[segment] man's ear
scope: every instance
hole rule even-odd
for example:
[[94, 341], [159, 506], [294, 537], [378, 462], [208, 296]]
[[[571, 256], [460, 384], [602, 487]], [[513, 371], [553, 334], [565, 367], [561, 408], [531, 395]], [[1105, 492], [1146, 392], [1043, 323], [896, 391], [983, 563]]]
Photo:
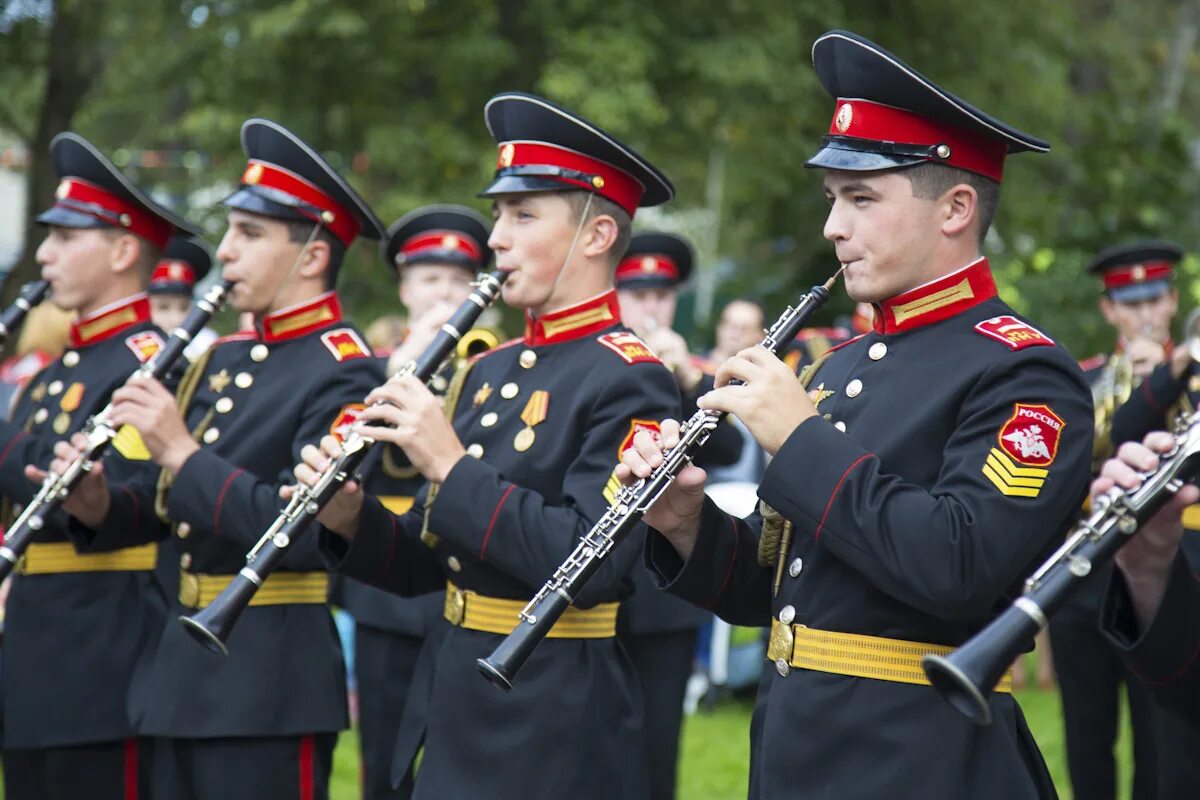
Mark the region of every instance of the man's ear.
[[302, 255], [298, 269], [300, 276], [308, 279], [322, 277], [326, 272], [330, 263], [331, 251], [329, 243], [315, 237], [312, 241], [308, 242]]
[[1098, 302], [1098, 306], [1102, 314], [1109, 325], [1116, 327], [1118, 323], [1116, 316], [1116, 311], [1114, 302], [1107, 295], [1102, 295]]
[[619, 226], [614, 217], [608, 214], [599, 214], [588, 221], [583, 244], [583, 253], [589, 257], [600, 257], [609, 253], [615, 245], [619, 235]]
[[112, 239], [110, 253], [110, 263], [111, 271], [115, 274], [123, 274], [136, 269], [142, 253], [142, 241], [135, 235], [128, 233], [122, 233]]
[[978, 222], [979, 200], [976, 190], [968, 184], [962, 183], [956, 185], [943, 194], [940, 202], [943, 210], [944, 218], [941, 231], [949, 236], [959, 236]]

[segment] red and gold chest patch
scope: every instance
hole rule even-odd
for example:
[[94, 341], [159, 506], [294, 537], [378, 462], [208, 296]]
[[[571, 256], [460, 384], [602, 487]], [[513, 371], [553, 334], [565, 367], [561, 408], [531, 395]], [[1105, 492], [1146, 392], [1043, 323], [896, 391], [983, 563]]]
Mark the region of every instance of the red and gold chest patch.
[[154, 331], [144, 331], [127, 337], [125, 342], [140, 363], [144, 363], [160, 350], [164, 344], [163, 339]]
[[323, 333], [320, 340], [332, 354], [338, 362], [360, 358], [368, 358], [371, 354], [369, 349], [355, 331], [349, 328], [342, 328]]
[[1033, 346], [1054, 346], [1054, 341], [1041, 332], [1024, 322], [1011, 315], [1003, 315], [983, 321], [975, 325], [975, 330], [982, 335], [991, 338], [1004, 344], [1014, 351], [1020, 350]]
[[659, 359], [648, 346], [637, 336], [630, 332], [613, 332], [600, 336], [597, 340], [603, 345], [617, 354], [628, 364], [643, 362], [659, 363]]
[[1049, 473], [1048, 467], [1055, 461], [1065, 422], [1046, 405], [1017, 403], [1010, 418], [1001, 428], [997, 435], [997, 446], [991, 448], [982, 470], [986, 478], [1004, 494], [1008, 496], [1037, 497]]
[[630, 428], [629, 432], [620, 445], [618, 451], [618, 461], [627, 449], [633, 445], [633, 440], [636, 434], [640, 431], [645, 431], [651, 434], [656, 442], [660, 439], [660, 425], [656, 421], [633, 419], [630, 424]]
[[335, 436], [342, 442], [348, 437], [351, 427], [357, 421], [360, 414], [365, 409], [365, 405], [361, 403], [345, 405], [330, 426], [330, 433]]

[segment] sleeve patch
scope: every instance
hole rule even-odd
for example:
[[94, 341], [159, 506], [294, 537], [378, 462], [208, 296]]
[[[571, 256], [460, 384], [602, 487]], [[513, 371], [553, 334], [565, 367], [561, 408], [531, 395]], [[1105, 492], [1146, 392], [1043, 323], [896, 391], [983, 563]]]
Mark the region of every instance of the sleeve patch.
[[326, 332], [321, 335], [322, 342], [338, 362], [360, 358], [367, 358], [371, 356], [370, 350], [355, 330], [348, 328], [341, 328]]
[[1000, 342], [1008, 346], [1010, 350], [1016, 351], [1035, 346], [1054, 346], [1054, 341], [1035, 328], [1011, 315], [1002, 315], [984, 321], [975, 325], [975, 330], [982, 335]]
[[617, 354], [628, 364], [643, 362], [660, 363], [658, 358], [649, 347], [637, 336], [630, 332], [617, 331], [600, 336], [597, 340], [603, 345]]
[[360, 414], [365, 408], [365, 404], [359, 403], [345, 405], [330, 426], [330, 433], [335, 436], [341, 441], [344, 441], [349, 434], [350, 427], [357, 421]]
[[163, 347], [164, 342], [157, 332], [151, 331], [145, 331], [131, 335], [124, 341], [141, 364], [148, 360]]
[[630, 424], [630, 428], [629, 432], [622, 442], [618, 450], [618, 460], [633, 444], [633, 440], [636, 434], [640, 431], [648, 431], [656, 442], [660, 437], [660, 426], [658, 422], [647, 420], [633, 419]]
[[984, 476], [1005, 496], [1038, 497], [1048, 475], [1048, 468], [1055, 460], [1065, 422], [1047, 406], [1017, 403], [1009, 420], [1002, 426], [997, 436], [997, 447], [991, 448], [982, 469]]

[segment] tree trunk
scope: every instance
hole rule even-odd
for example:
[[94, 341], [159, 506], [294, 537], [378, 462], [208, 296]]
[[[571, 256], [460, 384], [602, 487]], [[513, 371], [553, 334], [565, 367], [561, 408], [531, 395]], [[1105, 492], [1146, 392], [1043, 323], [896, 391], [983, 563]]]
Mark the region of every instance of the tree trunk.
[[52, 203], [57, 182], [48, 149], [51, 139], [57, 134], [68, 129], [83, 100], [101, 73], [104, 62], [102, 38], [99, 34], [105, 3], [88, 0], [57, 0], [50, 26], [45, 68], [46, 76], [45, 91], [33, 137], [27, 144], [29, 156], [26, 179], [27, 197], [23, 254], [4, 285], [0, 303], [6, 306], [14, 297], [20, 285], [37, 277], [38, 271], [34, 256], [43, 233], [33, 219]]

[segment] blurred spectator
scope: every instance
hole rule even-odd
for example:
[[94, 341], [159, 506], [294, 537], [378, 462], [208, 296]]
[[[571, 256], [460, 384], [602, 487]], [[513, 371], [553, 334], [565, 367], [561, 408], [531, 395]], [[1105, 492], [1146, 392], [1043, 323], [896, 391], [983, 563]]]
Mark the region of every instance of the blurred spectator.
[[59, 309], [51, 303], [46, 302], [30, 310], [22, 327], [11, 356], [0, 363], [0, 408], [7, 417], [20, 390], [43, 368], [61, 356], [68, 342], [70, 324], [74, 314]]

